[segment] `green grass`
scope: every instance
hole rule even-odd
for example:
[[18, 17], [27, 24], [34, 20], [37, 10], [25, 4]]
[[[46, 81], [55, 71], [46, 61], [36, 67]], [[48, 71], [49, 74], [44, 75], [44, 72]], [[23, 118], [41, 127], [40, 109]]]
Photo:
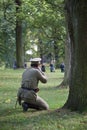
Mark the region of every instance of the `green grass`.
[[39, 95], [47, 101], [50, 107], [50, 110], [48, 111], [38, 111], [31, 109], [28, 110], [28, 112], [24, 113], [23, 114], [21, 106], [17, 105], [16, 110], [15, 107], [16, 97], [17, 91], [20, 86], [21, 82], [21, 76], [24, 70], [22, 69], [15, 70], [9, 69], [5, 69], [1, 70], [0, 68], [0, 130], [87, 130], [87, 113], [84, 113], [80, 114], [75, 112], [71, 112], [68, 110], [58, 110], [58, 108], [60, 108], [63, 106], [67, 99], [68, 95], [68, 88], [66, 89], [59, 89], [55, 87], [62, 82], [64, 74], [59, 71], [61, 70], [56, 70], [56, 72], [51, 73], [48, 69], [46, 73], [48, 77], [48, 82], [49, 83], [45, 84], [40, 83], [39, 85], [40, 91], [39, 90]]

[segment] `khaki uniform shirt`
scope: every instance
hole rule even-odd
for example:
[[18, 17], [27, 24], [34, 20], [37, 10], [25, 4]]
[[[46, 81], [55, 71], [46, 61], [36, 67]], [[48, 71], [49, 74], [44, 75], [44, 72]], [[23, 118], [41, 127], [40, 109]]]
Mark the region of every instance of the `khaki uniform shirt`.
[[39, 79], [42, 83], [46, 83], [47, 81], [47, 79], [43, 72], [41, 72], [38, 68], [34, 68], [33, 67], [29, 68], [23, 73], [22, 78], [22, 85], [25, 84], [25, 87], [32, 88], [34, 89], [38, 87], [38, 85]]
[[[21, 86], [27, 88], [35, 89], [39, 87], [38, 86], [39, 81], [43, 82], [41, 83], [46, 83], [47, 81], [47, 77], [43, 74], [45, 73], [41, 72], [38, 68], [34, 68], [33, 67], [26, 69], [22, 76], [22, 82]], [[37, 94], [32, 90], [28, 90], [20, 88], [19, 87], [18, 96], [22, 97], [20, 98], [27, 102], [34, 101], [36, 100], [37, 96]]]

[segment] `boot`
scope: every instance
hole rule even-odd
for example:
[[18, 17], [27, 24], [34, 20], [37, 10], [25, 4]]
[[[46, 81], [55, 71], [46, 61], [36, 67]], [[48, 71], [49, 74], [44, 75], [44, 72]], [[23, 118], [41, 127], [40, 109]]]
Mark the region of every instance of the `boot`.
[[28, 103], [24, 102], [22, 104], [23, 112], [26, 112], [28, 109], [29, 108]]

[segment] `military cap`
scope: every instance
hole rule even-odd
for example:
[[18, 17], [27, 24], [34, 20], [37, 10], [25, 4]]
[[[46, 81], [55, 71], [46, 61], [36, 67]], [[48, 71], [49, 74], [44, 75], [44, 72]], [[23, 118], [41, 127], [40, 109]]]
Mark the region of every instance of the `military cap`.
[[41, 58], [34, 58], [30, 59], [30, 62], [33, 64], [40, 64]]

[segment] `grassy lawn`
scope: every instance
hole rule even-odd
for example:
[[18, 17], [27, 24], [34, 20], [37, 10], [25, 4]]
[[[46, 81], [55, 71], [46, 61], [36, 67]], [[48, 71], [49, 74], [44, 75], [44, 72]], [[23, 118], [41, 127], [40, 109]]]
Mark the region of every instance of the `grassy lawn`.
[[59, 71], [61, 70], [56, 70], [56, 72], [52, 72], [52, 74], [48, 69], [46, 73], [48, 77], [48, 82], [49, 83], [45, 84], [40, 83], [39, 85], [40, 91], [39, 90], [39, 95], [47, 101], [50, 107], [50, 110], [48, 111], [38, 111], [31, 109], [27, 110], [29, 111], [25, 113], [22, 112], [22, 110], [21, 106], [17, 105], [16, 110], [15, 107], [16, 97], [17, 91], [20, 86], [21, 80], [21, 76], [24, 70], [24, 69], [15, 70], [9, 69], [0, 69], [0, 130], [87, 130], [87, 114], [86, 112], [81, 114], [75, 112], [71, 112], [68, 110], [60, 110], [58, 111], [57, 109], [63, 106], [67, 99], [68, 95], [68, 88], [63, 89], [59, 89], [55, 87], [62, 82], [64, 74]]

